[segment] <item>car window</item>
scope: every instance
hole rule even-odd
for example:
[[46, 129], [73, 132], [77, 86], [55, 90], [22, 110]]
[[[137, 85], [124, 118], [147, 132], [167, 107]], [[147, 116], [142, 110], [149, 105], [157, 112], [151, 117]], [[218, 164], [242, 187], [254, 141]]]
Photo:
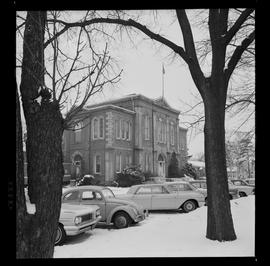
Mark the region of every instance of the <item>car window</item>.
[[202, 182], [201, 184], [200, 182], [201, 188], [207, 189], [207, 185], [206, 182]]
[[155, 186], [153, 187], [152, 188], [152, 193], [155, 194], [164, 194], [168, 193], [163, 186]]
[[187, 191], [192, 190], [192, 186], [191, 188], [192, 185], [184, 184], [184, 191]]
[[137, 190], [136, 194], [151, 194], [152, 193], [151, 188], [152, 187], [141, 187]]
[[76, 200], [78, 199], [79, 191], [72, 191], [74, 192], [70, 192], [65, 195], [64, 194], [63, 201], [71, 201]]
[[169, 185], [167, 186], [169, 190], [173, 193], [176, 193], [180, 190], [179, 189], [178, 185], [174, 184]]
[[102, 189], [103, 196], [106, 198], [115, 198], [115, 196], [111, 190], [109, 189]]
[[95, 192], [96, 196], [96, 199], [101, 200], [102, 198], [101, 194], [99, 192]]
[[91, 191], [83, 191], [82, 194], [82, 200], [94, 200], [95, 198], [95, 192]]
[[233, 181], [234, 185], [242, 185], [241, 181]]
[[201, 184], [196, 182], [195, 182], [191, 184], [197, 188], [201, 188]]

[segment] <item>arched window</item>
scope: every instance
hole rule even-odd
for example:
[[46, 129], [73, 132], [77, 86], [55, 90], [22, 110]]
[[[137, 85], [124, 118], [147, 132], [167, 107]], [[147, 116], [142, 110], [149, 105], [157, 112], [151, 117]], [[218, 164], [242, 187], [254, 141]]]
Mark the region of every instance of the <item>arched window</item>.
[[84, 123], [81, 122], [77, 123], [74, 127], [75, 139], [75, 143], [80, 143], [82, 139], [81, 133], [82, 131], [83, 124]]

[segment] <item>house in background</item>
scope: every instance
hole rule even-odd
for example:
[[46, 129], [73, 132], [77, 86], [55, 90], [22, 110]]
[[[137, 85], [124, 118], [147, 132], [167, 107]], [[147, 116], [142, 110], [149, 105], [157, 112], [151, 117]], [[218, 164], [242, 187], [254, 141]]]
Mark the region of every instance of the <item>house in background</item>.
[[168, 173], [168, 166], [170, 162], [172, 152], [175, 152], [178, 160], [180, 169], [185, 165], [187, 158], [187, 145], [186, 138], [187, 130], [179, 126], [179, 111], [171, 108], [164, 98], [153, 100], [139, 94], [132, 94], [121, 98], [85, 107], [83, 111], [78, 115], [77, 120], [85, 119], [76, 125], [75, 131], [65, 131], [63, 139], [63, 152], [65, 165], [70, 165], [70, 171], [72, 176], [81, 176], [85, 174], [90, 174], [103, 183], [114, 180], [116, 173], [131, 165], [140, 165], [144, 172], [150, 172], [154, 175], [163, 177], [167, 177]]

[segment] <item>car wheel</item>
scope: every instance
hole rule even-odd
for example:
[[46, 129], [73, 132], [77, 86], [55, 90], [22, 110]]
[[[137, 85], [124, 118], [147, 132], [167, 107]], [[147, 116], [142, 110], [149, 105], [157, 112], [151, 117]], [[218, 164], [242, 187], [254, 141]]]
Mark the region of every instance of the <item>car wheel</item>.
[[116, 213], [113, 220], [114, 226], [118, 229], [124, 228], [128, 227], [131, 221], [130, 222], [130, 218], [129, 215], [124, 212], [120, 212]]
[[205, 206], [207, 206], [207, 196], [205, 199]]
[[182, 209], [187, 213], [196, 209], [197, 207], [196, 203], [192, 200], [188, 200], [182, 205]]
[[240, 197], [244, 197], [247, 196], [245, 192], [240, 191], [239, 194]]
[[63, 244], [64, 240], [65, 242], [66, 237], [66, 233], [62, 225], [60, 224], [59, 223], [56, 234], [55, 245], [59, 245]]
[[233, 197], [230, 193], [229, 195], [229, 200], [232, 200], [233, 198]]

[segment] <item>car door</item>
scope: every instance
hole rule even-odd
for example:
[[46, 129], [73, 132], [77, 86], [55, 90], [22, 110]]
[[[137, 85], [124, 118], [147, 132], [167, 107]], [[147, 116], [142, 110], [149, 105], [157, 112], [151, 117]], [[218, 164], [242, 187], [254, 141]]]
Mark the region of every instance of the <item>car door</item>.
[[177, 208], [178, 208], [187, 200], [191, 198], [193, 198], [193, 192], [191, 188], [185, 184], [184, 183], [181, 183], [177, 184], [172, 184], [168, 185], [168, 190], [174, 193], [176, 197], [176, 199], [175, 201], [178, 206]]
[[86, 189], [81, 191], [81, 197], [80, 201], [81, 205], [96, 205], [100, 207], [101, 219], [101, 221], [105, 221], [106, 219], [106, 201], [98, 191], [94, 191], [89, 189]]
[[153, 209], [152, 208], [151, 203], [152, 192], [151, 191], [151, 186], [141, 186], [136, 190], [131, 199], [133, 201], [141, 205], [145, 208], [149, 210]]
[[152, 204], [152, 210], [165, 210], [176, 209], [179, 207], [178, 204], [175, 193], [170, 193], [165, 187], [161, 185], [157, 185], [152, 187], [152, 201], [151, 206]]

